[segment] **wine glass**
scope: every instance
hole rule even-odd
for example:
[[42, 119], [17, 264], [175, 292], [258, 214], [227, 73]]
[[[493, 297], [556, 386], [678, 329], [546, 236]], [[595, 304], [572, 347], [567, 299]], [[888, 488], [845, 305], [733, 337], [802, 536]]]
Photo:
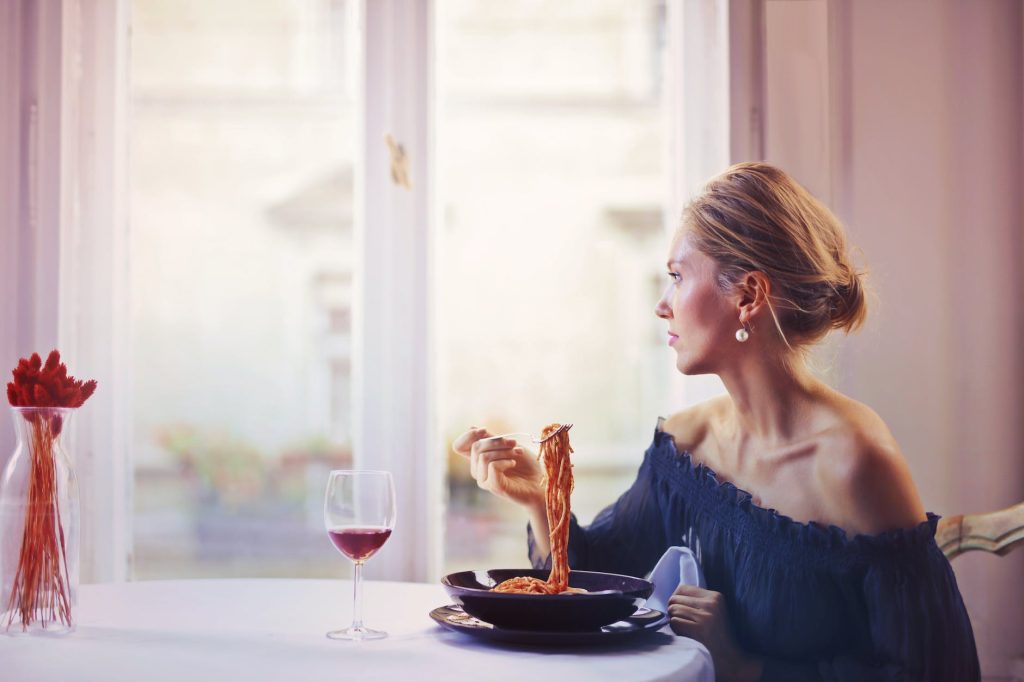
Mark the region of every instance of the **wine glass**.
[[325, 498], [324, 519], [328, 535], [335, 548], [354, 563], [353, 622], [348, 628], [327, 633], [327, 638], [345, 640], [367, 640], [385, 638], [388, 633], [367, 628], [362, 624], [361, 581], [362, 564], [379, 550], [391, 535], [395, 523], [396, 509], [394, 486], [391, 474], [386, 471], [348, 470], [335, 470], [330, 472]]

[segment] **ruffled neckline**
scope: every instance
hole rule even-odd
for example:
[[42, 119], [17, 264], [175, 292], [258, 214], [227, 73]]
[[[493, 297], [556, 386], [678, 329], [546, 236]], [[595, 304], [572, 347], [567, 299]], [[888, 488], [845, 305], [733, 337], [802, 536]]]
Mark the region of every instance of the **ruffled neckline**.
[[[791, 545], [832, 549], [843, 555], [890, 553], [933, 545], [939, 516], [928, 511], [926, 520], [913, 527], [893, 529], [876, 534], [857, 534], [850, 538], [846, 530], [838, 526], [798, 521], [772, 508], [767, 508], [754, 503], [752, 494], [727, 481], [719, 481], [716, 472], [703, 463], [694, 461], [689, 450], [679, 451], [672, 435], [661, 429], [660, 419], [650, 451], [655, 469], [675, 480], [690, 483], [718, 524], [727, 523], [744, 538], [744, 542], [754, 540], [765, 546], [784, 540]], [[764, 532], [752, 533], [756, 528]]]

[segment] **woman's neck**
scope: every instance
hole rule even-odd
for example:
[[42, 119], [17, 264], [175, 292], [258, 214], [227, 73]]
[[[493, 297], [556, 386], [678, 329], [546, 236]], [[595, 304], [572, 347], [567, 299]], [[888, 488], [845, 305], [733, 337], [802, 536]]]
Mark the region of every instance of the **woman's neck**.
[[732, 437], [741, 451], [749, 445], [758, 450], [775, 448], [793, 441], [809, 431], [813, 404], [818, 403], [827, 387], [810, 373], [803, 361], [795, 357], [786, 363], [765, 361], [765, 356], [751, 354], [744, 357], [738, 365], [719, 374], [733, 402], [735, 413], [729, 428]]

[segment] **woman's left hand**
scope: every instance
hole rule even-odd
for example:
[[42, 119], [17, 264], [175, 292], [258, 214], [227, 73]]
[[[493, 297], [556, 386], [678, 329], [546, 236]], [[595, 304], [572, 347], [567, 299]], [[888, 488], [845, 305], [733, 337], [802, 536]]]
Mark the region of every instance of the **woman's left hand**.
[[763, 663], [742, 650], [734, 638], [724, 596], [720, 593], [690, 585], [680, 584], [669, 600], [668, 613], [670, 617], [670, 626], [675, 633], [699, 641], [708, 649], [712, 657], [718, 681], [758, 681], [761, 676]]

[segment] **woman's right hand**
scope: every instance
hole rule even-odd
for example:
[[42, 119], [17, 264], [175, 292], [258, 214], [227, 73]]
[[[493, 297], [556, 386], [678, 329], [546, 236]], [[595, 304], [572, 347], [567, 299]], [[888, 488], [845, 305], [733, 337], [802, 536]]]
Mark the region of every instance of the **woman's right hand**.
[[472, 428], [455, 439], [452, 446], [454, 451], [468, 459], [471, 475], [481, 489], [531, 509], [543, 508], [545, 503], [543, 479], [543, 472], [533, 453], [518, 445], [516, 440], [509, 438], [496, 439], [484, 428]]

